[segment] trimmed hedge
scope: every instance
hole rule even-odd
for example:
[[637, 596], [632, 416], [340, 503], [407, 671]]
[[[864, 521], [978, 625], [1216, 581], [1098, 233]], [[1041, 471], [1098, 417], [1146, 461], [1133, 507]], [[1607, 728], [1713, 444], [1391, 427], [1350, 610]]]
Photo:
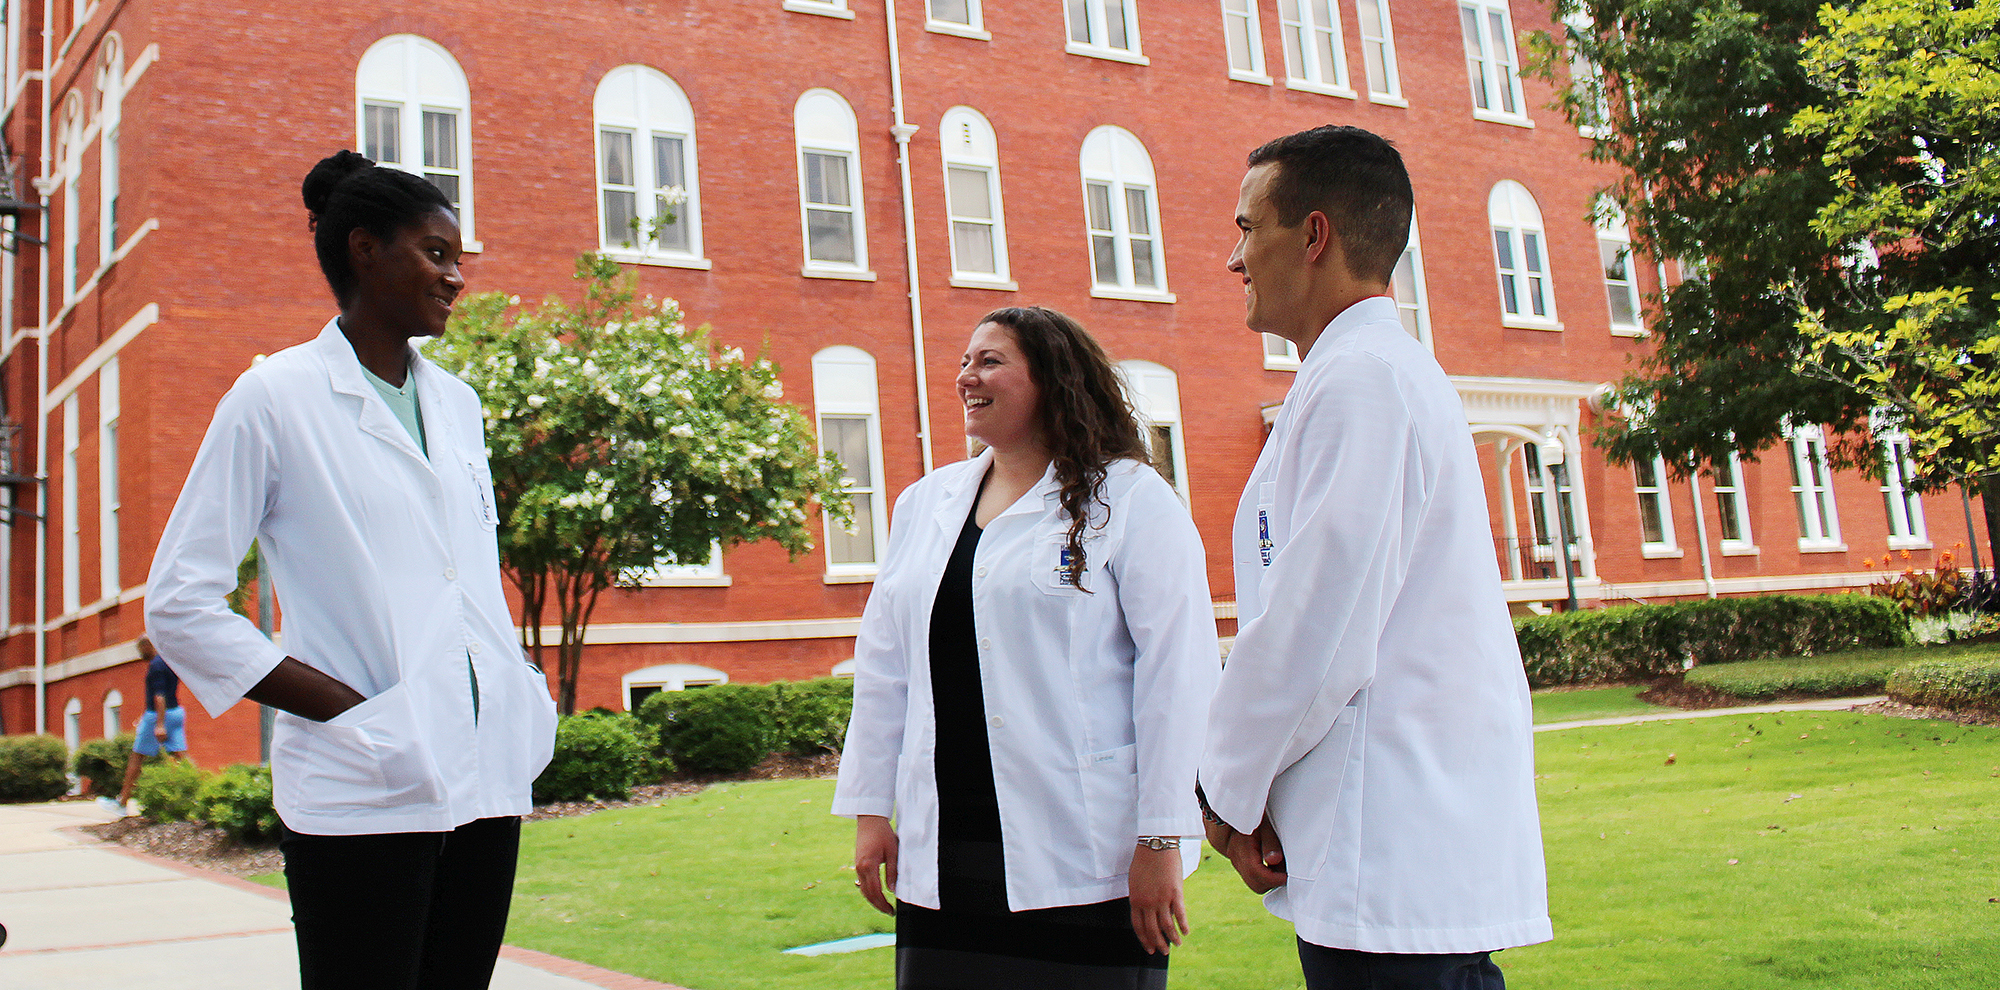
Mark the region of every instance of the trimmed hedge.
[[724, 684], [690, 690], [656, 692], [642, 703], [638, 717], [658, 731], [662, 751], [684, 769], [700, 772], [737, 773], [753, 767], [775, 749], [778, 735], [773, 691], [765, 685]]
[[222, 829], [233, 838], [243, 843], [261, 843], [277, 840], [279, 833], [279, 817], [274, 809], [271, 776], [268, 766], [232, 765], [219, 774], [206, 778], [198, 788], [195, 801], [199, 811], [197, 817]]
[[199, 797], [207, 776], [198, 768], [186, 760], [165, 760], [145, 768], [135, 786], [133, 798], [138, 804], [144, 817], [159, 822], [194, 821], [204, 820], [205, 809]]
[[134, 735], [126, 732], [113, 739], [97, 739], [82, 744], [73, 758], [72, 768], [78, 777], [89, 781], [91, 791], [96, 794], [115, 797], [122, 784], [124, 772], [134, 743]]
[[673, 765], [655, 754], [659, 744], [657, 730], [630, 714], [593, 710], [562, 718], [557, 731], [552, 759], [533, 785], [533, 799], [539, 803], [580, 800], [590, 797], [612, 800], [624, 799], [635, 785], [658, 780]]
[[1887, 693], [1892, 699], [1913, 705], [2000, 713], [2000, 659], [1988, 656], [1975, 658], [1924, 660], [1906, 665], [1887, 678]]
[[1887, 678], [1911, 660], [1908, 652], [1869, 652], [1850, 657], [1776, 658], [1698, 667], [1687, 673], [1686, 683], [1705, 686], [1741, 698], [1761, 701], [1788, 695], [1828, 697], [1857, 696], [1882, 692]]
[[61, 797], [68, 792], [70, 785], [66, 771], [69, 754], [63, 740], [49, 735], [23, 735], [19, 736], [0, 736], [0, 803], [24, 803], [50, 801]]
[[853, 704], [853, 679], [828, 677], [802, 682], [779, 682], [769, 685], [772, 692], [777, 747], [789, 753], [808, 756], [823, 752], [838, 752], [844, 744], [845, 735]]
[[1679, 672], [1686, 667], [1770, 657], [1809, 656], [1862, 647], [1903, 646], [1909, 635], [1907, 617], [1888, 600], [1855, 594], [1824, 595], [1780, 595], [1617, 607], [1515, 619], [1515, 631], [1529, 682], [1536, 687], [1589, 682], [1641, 680]]

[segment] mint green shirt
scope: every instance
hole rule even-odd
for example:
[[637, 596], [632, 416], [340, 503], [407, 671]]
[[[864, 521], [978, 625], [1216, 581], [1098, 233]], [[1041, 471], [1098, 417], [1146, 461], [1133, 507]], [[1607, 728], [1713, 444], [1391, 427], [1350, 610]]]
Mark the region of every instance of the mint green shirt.
[[404, 387], [398, 388], [372, 373], [365, 365], [361, 367], [366, 378], [377, 391], [426, 457], [428, 453], [421, 410], [416, 392], [413, 370], [406, 370]]

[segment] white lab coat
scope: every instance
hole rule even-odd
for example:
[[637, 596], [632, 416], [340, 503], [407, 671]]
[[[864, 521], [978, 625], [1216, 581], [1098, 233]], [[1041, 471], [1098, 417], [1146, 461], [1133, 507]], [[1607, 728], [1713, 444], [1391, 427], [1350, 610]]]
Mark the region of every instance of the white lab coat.
[[[1191, 788], [1219, 660], [1203, 547], [1186, 509], [1157, 471], [1125, 460], [1110, 466], [1102, 491], [1110, 512], [1094, 506], [1086, 541], [1085, 593], [1063, 582], [1058, 570], [1069, 519], [1060, 507], [1054, 471], [986, 526], [976, 548], [972, 584], [980, 673], [1003, 837], [1008, 903], [1014, 911], [1105, 901], [1127, 895], [1130, 861], [1139, 835], [1199, 836], [1202, 822]], [[927, 908], [939, 907], [935, 735], [928, 647], [930, 619], [940, 580], [993, 455], [941, 467], [898, 498], [889, 545], [857, 636], [855, 701], [832, 812], [894, 817], [899, 841], [898, 898]], [[1198, 861], [1198, 841], [1182, 845], [1187, 870]]]
[[1534, 784], [1530, 701], [1499, 579], [1480, 469], [1459, 398], [1432, 356], [1404, 331], [1392, 300], [1373, 296], [1340, 313], [1311, 347], [1242, 496], [1234, 527], [1234, 559], [1240, 627], [1213, 706], [1200, 780], [1213, 810], [1240, 832], [1250, 832], [1268, 814], [1284, 848], [1289, 882], [1266, 895], [1267, 907], [1316, 945], [1373, 952], [1446, 953], [1488, 951], [1551, 938]]
[[[280, 712], [271, 746], [275, 805], [286, 826], [308, 835], [448, 830], [475, 819], [530, 811], [530, 785], [552, 755], [555, 714], [545, 678], [525, 661], [503, 593], [496, 541], [497, 521], [478, 398], [467, 385], [416, 354], [410, 371], [421, 404], [429, 454], [425, 456], [377, 393], [335, 321], [329, 321], [316, 339], [279, 352], [242, 375], [220, 402], [159, 544], [147, 589], [147, 629], [156, 646], [213, 717], [230, 708], [289, 654], [351, 686], [368, 700], [323, 724]], [[224, 603], [253, 537], [270, 568], [285, 622], [282, 650]], [[468, 657], [478, 679], [479, 714], [475, 725]]]

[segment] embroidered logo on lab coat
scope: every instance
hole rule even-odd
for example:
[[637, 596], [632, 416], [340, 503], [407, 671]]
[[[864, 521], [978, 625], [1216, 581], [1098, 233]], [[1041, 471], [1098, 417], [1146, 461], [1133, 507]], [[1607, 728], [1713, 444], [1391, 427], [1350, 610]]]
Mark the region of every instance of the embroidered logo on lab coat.
[[[1066, 543], [1059, 546], [1057, 563], [1052, 572], [1052, 588], [1072, 588], [1080, 586], [1079, 574], [1071, 574], [1072, 550]], [[1085, 566], [1084, 573], [1089, 569]]]
[[1258, 514], [1258, 540], [1260, 564], [1264, 567], [1272, 566], [1275, 550], [1275, 545], [1270, 533], [1270, 508], [1275, 496], [1276, 485], [1272, 482], [1265, 482], [1260, 484]]

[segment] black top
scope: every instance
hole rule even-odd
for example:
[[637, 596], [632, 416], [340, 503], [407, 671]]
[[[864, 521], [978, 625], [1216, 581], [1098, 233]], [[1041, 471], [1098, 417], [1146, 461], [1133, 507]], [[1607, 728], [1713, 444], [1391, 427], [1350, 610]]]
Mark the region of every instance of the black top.
[[976, 506], [967, 518], [944, 571], [931, 615], [929, 648], [936, 733], [934, 760], [938, 795], [941, 897], [962, 903], [966, 894], [984, 902], [997, 892], [1004, 911], [1004, 874], [1000, 858], [1001, 828], [986, 722], [971, 586], [974, 555], [982, 531], [975, 522]]
[[177, 694], [179, 680], [164, 660], [156, 654], [150, 660], [145, 681], [145, 710], [153, 710], [155, 697], [165, 697], [165, 708], [170, 709], [180, 707]]

